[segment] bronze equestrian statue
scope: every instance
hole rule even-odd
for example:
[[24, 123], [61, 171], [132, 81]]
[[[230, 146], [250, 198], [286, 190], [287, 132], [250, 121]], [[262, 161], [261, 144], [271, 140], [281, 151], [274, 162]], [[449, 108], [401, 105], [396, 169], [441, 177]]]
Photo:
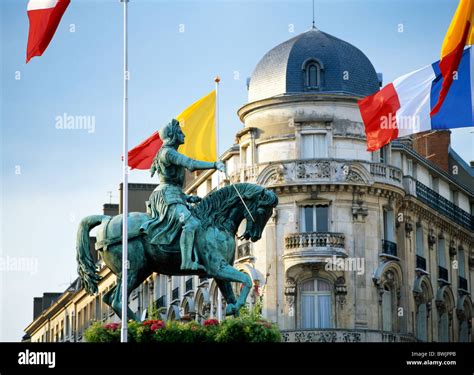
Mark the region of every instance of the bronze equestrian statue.
[[[160, 183], [150, 197], [149, 204], [150, 214], [133, 212], [128, 215], [128, 256], [129, 264], [127, 285], [128, 295], [154, 272], [167, 275], [196, 275], [214, 278], [227, 303], [226, 315], [238, 315], [240, 309], [245, 303], [252, 286], [250, 276], [233, 268], [237, 230], [241, 222], [246, 218], [246, 229], [241, 237], [254, 242], [260, 239], [264, 228], [278, 202], [278, 198], [273, 192], [255, 184], [243, 183], [226, 186], [210, 193], [202, 199], [196, 196], [185, 195], [182, 190], [185, 170], [214, 169], [225, 171], [223, 162], [210, 163], [191, 159], [179, 153], [177, 149], [185, 140], [177, 120], [173, 120], [159, 131], [164, 144], [155, 157], [151, 170], [152, 176], [157, 172]], [[96, 265], [90, 253], [89, 231], [97, 226], [97, 238], [96, 247], [105, 263], [117, 277], [117, 284], [103, 296], [103, 300], [121, 318], [122, 301], [121, 296], [122, 255], [122, 216], [91, 215], [84, 218], [80, 223], [77, 236], [77, 250], [78, 272], [85, 290], [91, 294], [97, 293], [99, 277], [96, 271]], [[241, 293], [237, 301], [231, 286], [231, 281], [244, 284]], [[132, 319], [138, 319], [129, 308], [127, 300], [128, 316]]]

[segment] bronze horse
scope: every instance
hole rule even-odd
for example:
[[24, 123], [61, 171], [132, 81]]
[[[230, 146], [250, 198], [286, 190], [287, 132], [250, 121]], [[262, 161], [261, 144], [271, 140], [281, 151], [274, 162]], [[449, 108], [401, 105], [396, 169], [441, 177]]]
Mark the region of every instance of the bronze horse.
[[[181, 256], [178, 239], [167, 247], [150, 244], [147, 232], [139, 229], [151, 217], [144, 213], [129, 213], [128, 254], [129, 265], [127, 281], [128, 295], [154, 272], [167, 275], [195, 275], [213, 277], [227, 303], [226, 315], [238, 315], [240, 309], [245, 303], [252, 286], [250, 276], [234, 268], [235, 239], [240, 223], [246, 218], [246, 229], [241, 237], [254, 242], [260, 239], [264, 228], [278, 202], [278, 198], [273, 192], [255, 184], [241, 183], [232, 186], [227, 186], [210, 193], [193, 207], [194, 214], [201, 222], [201, 227], [197, 230], [194, 244], [199, 262], [206, 270], [180, 270]], [[97, 294], [99, 277], [96, 272], [96, 265], [90, 253], [89, 231], [97, 226], [97, 238], [96, 249], [100, 251], [103, 261], [117, 277], [117, 284], [103, 296], [103, 301], [113, 309], [117, 315], [121, 318], [122, 304], [121, 282], [122, 268], [122, 214], [114, 217], [102, 215], [92, 215], [84, 218], [80, 223], [77, 236], [77, 252], [78, 272], [85, 290], [90, 294]], [[242, 291], [237, 301], [231, 286], [231, 282], [243, 283]], [[132, 319], [138, 319], [128, 306], [127, 300], [128, 316]], [[236, 190], [237, 189], [251, 213], [251, 218]]]

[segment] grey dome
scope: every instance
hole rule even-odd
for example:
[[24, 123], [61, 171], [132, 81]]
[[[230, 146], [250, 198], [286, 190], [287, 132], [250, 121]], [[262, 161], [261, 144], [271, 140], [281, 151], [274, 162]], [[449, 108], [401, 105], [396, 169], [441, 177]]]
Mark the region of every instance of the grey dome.
[[[357, 48], [346, 42], [314, 28], [277, 46], [266, 53], [257, 65], [251, 77], [249, 85], [249, 102], [255, 101], [276, 96], [303, 93], [330, 93], [363, 97], [371, 94], [379, 90], [379, 82], [375, 69], [367, 57]], [[316, 61], [322, 67], [321, 84], [316, 88], [307, 87], [304, 68], [306, 63], [311, 60]]]

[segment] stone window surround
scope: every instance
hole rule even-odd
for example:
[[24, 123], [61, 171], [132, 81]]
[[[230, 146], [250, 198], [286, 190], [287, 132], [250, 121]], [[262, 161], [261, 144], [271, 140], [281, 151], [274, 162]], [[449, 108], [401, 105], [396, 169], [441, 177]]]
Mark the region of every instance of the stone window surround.
[[328, 207], [328, 232], [333, 232], [333, 205], [331, 200], [322, 198], [316, 199], [308, 198], [310, 199], [306, 199], [300, 200], [295, 202], [295, 208], [296, 212], [294, 218], [295, 216], [295, 228], [297, 232], [301, 232], [301, 224], [302, 216], [301, 211], [304, 206], [327, 205]]

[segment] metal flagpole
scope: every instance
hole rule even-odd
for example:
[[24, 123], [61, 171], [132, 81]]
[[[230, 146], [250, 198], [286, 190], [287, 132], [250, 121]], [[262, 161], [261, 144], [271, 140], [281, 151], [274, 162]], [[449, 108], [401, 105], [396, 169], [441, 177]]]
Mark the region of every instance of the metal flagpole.
[[[219, 89], [220, 77], [216, 76], [214, 80], [215, 84], [216, 98], [215, 119], [216, 125], [216, 152], [217, 158], [219, 161], [219, 103]], [[217, 317], [220, 322], [222, 319], [222, 295], [220, 290], [218, 287], [218, 295], [217, 308], [218, 312]], [[217, 189], [221, 188], [220, 187], [220, 171], [217, 171]]]
[[128, 318], [127, 320], [128, 298], [127, 284], [128, 274], [128, 82], [129, 78], [128, 65], [128, 15], [127, 13], [129, 0], [120, 0], [123, 4], [123, 17], [124, 35], [123, 43], [124, 50], [123, 95], [123, 176], [122, 213], [123, 217], [122, 232], [122, 284], [121, 289], [122, 295], [121, 338], [121, 342], [127, 342], [128, 337]]

